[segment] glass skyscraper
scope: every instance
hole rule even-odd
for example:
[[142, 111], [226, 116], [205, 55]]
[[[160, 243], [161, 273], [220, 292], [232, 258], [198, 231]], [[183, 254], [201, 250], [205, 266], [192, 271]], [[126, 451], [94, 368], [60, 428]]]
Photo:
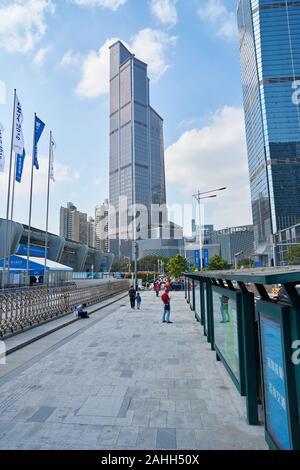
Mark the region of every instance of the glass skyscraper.
[[241, 65], [247, 143], [255, 243], [255, 251], [262, 261], [272, 263], [273, 249], [272, 235], [300, 220], [300, 108], [293, 98], [295, 82], [300, 79], [300, 2], [293, 0], [238, 0], [238, 19]]
[[[126, 196], [129, 204], [142, 204], [150, 210], [152, 204], [166, 204], [163, 127], [163, 120], [150, 105], [149, 90], [149, 80], [147, 72], [147, 64], [136, 58], [119, 40], [110, 47], [110, 166], [109, 171], [110, 189], [110, 204], [116, 208], [118, 222], [119, 204], [119, 196]], [[111, 240], [110, 247], [113, 252], [118, 255], [130, 254], [130, 244]], [[117, 221], [117, 235], [121, 233], [122, 229]]]

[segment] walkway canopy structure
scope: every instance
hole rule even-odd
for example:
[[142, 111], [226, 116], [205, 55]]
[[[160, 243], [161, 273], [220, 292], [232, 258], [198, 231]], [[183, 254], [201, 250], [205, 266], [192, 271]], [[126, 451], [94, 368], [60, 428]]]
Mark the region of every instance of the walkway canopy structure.
[[[259, 421], [259, 408], [262, 403], [266, 439], [270, 448], [287, 450], [292, 449], [300, 450], [300, 299], [296, 287], [300, 282], [300, 266], [289, 268], [277, 268], [230, 271], [205, 271], [185, 274], [185, 297], [195, 314], [195, 318], [203, 327], [203, 332], [211, 346], [212, 350], [216, 351], [216, 358], [223, 363], [234, 383], [241, 395], [246, 397], [248, 423], [256, 425]], [[271, 298], [268, 292], [273, 285], [281, 284], [286, 294], [277, 301]]]

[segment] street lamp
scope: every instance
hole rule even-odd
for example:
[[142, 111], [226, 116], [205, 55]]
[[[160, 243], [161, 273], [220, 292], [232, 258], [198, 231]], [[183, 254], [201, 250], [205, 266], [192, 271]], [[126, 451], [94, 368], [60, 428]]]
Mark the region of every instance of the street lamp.
[[[202, 272], [203, 268], [202, 245], [202, 232], [201, 227], [202, 229], [201, 218], [201, 200], [205, 199], [216, 198], [217, 196], [216, 194], [212, 195], [211, 194], [212, 193], [219, 192], [227, 189], [226, 187], [222, 187], [217, 189], [203, 192], [201, 192], [198, 189], [198, 193], [193, 195], [193, 197], [197, 200], [198, 204], [199, 222], [199, 241], [200, 261], [200, 269]], [[210, 194], [209, 196], [206, 195]]]
[[235, 270], [237, 270], [237, 258], [244, 253], [242, 252], [244, 251], [241, 251], [239, 252], [235, 254], [234, 253], [235, 263]]

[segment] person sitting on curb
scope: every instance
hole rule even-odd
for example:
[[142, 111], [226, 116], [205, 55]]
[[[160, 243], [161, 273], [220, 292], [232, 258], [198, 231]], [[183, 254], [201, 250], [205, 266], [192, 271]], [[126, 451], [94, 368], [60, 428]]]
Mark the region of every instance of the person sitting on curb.
[[89, 316], [87, 312], [87, 311], [83, 310], [88, 306], [86, 305], [88, 304], [84, 303], [76, 307], [76, 310], [79, 318], [83, 319], [84, 318], [89, 318]]

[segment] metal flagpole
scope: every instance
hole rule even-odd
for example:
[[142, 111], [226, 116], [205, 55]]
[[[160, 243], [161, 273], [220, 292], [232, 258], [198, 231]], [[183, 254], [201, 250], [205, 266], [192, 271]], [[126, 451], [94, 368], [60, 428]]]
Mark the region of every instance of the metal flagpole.
[[[48, 172], [47, 194], [47, 199], [46, 218], [46, 222], [45, 243], [45, 248], [44, 269], [44, 282], [45, 280], [47, 264], [47, 256], [48, 236], [48, 227], [49, 209], [49, 205], [50, 185], [50, 175], [52, 156], [53, 149], [52, 142], [52, 131], [50, 131], [49, 153]], [[48, 283], [48, 277], [47, 279], [47, 285]]]
[[29, 262], [30, 246], [31, 230], [31, 226], [32, 206], [33, 184], [34, 161], [35, 151], [35, 132], [36, 116], [36, 112], [34, 115], [34, 120], [33, 141], [32, 156], [31, 177], [30, 195], [29, 212], [28, 232], [27, 251], [27, 269], [26, 267], [27, 276], [29, 276]]
[[16, 89], [14, 89], [14, 102], [13, 109], [12, 132], [11, 138], [10, 161], [9, 167], [8, 184], [7, 198], [6, 219], [6, 232], [4, 248], [4, 259], [3, 263], [2, 282], [2, 288], [4, 288], [5, 282], [6, 269], [6, 265], [7, 255], [9, 258], [10, 254], [8, 239], [9, 212], [10, 206], [11, 179], [12, 167], [13, 153], [14, 135], [15, 125], [16, 103]]
[[[13, 217], [14, 210], [14, 206], [15, 188], [16, 172], [16, 168], [17, 154], [15, 153], [14, 161], [13, 180], [12, 192], [11, 203], [11, 212], [10, 216], [9, 233], [9, 239], [11, 239], [11, 238], [12, 232], [11, 234]], [[8, 254], [8, 273], [9, 275], [10, 271], [11, 262], [9, 252]]]

